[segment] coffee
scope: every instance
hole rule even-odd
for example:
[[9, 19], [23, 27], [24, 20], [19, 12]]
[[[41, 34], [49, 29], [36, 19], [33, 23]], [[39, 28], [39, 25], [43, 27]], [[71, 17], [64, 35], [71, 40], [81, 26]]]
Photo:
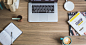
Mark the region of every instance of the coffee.
[[66, 44], [70, 44], [71, 43], [71, 39], [69, 37], [65, 37], [63, 40], [64, 43]]

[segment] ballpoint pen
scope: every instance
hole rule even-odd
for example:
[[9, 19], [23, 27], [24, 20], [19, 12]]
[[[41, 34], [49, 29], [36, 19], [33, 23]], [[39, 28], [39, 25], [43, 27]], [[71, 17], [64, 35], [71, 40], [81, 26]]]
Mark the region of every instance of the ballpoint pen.
[[11, 33], [11, 45], [12, 45], [12, 31]]

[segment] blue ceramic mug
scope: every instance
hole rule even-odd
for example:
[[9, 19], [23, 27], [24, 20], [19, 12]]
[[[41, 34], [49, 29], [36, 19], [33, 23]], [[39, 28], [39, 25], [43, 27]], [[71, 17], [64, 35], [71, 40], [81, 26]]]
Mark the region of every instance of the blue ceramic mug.
[[[63, 41], [61, 42], [65, 45], [70, 45], [72, 43], [72, 39], [68, 36], [67, 36], [63, 38], [61, 38], [59, 39]], [[63, 39], [67, 37], [70, 38], [71, 41], [70, 44], [65, 44], [63, 40], [65, 40]]]

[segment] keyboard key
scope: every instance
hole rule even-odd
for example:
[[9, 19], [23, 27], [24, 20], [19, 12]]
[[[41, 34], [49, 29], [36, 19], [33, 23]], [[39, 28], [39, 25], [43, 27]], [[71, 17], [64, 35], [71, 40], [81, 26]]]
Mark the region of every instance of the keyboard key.
[[54, 5], [32, 5], [32, 13], [54, 13]]

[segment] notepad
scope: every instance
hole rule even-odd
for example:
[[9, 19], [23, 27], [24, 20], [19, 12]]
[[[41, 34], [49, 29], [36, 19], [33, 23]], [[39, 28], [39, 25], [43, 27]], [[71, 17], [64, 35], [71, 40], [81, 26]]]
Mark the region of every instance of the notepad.
[[79, 12], [71, 18], [68, 22], [80, 35], [84, 35], [84, 32], [86, 32], [86, 18]]
[[[4, 45], [11, 45], [11, 43], [13, 43], [22, 33], [22, 31], [18, 28], [11, 22], [0, 34], [0, 42]], [[11, 33], [12, 31], [12, 35], [11, 37]]]

